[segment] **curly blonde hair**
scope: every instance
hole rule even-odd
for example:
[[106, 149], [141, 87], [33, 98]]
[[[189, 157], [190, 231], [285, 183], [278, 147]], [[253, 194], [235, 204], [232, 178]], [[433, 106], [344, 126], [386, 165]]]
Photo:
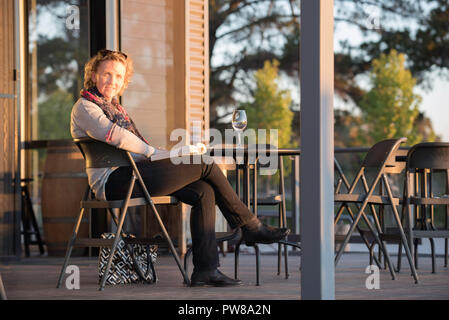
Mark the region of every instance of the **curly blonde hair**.
[[126, 70], [123, 87], [119, 93], [120, 97], [128, 86], [131, 81], [131, 79], [133, 72], [133, 62], [131, 58], [124, 53], [119, 51], [115, 51], [104, 49], [102, 49], [86, 63], [84, 70], [84, 88], [88, 89], [96, 85], [92, 80], [92, 74], [97, 71], [101, 63], [101, 62], [111, 60], [121, 62], [126, 68]]

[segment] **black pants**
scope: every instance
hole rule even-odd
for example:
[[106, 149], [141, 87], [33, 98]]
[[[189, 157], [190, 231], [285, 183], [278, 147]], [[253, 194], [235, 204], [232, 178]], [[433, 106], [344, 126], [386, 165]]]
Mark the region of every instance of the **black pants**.
[[[172, 195], [181, 201], [192, 206], [190, 223], [192, 239], [193, 259], [194, 270], [201, 271], [217, 268], [219, 264], [217, 245], [215, 235], [215, 205], [217, 205], [232, 228], [239, 227], [256, 223], [257, 219], [239, 198], [217, 165], [204, 160], [199, 164], [173, 164], [169, 158], [165, 160], [137, 162], [137, 166], [151, 196], [157, 196]], [[111, 174], [106, 185], [106, 196], [108, 200], [123, 199], [126, 195], [129, 180], [132, 174], [132, 167], [120, 167]], [[137, 181], [132, 197], [144, 196]]]

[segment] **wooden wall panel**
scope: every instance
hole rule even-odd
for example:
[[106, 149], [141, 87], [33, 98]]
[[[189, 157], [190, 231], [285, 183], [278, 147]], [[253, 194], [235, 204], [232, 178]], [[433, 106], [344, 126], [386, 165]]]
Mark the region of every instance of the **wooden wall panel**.
[[18, 135], [15, 90], [15, 84], [13, 76], [15, 62], [14, 57], [14, 1], [0, 1], [0, 154], [0, 236], [0, 259], [8, 259], [12, 257], [17, 257], [20, 253], [20, 236], [19, 232], [20, 223], [19, 214], [16, 202], [18, 198], [15, 193], [14, 180], [17, 174], [17, 160], [16, 148]]
[[153, 145], [165, 147], [169, 147], [168, 134], [174, 129], [172, 124], [175, 117], [174, 95], [176, 91], [174, 81], [175, 76], [174, 61], [175, 50], [174, 13], [174, 2], [180, 0], [129, 0], [121, 2], [121, 49], [134, 59], [134, 77], [123, 97], [122, 102], [130, 113], [139, 129], [142, 133]]
[[196, 123], [200, 125], [200, 133], [209, 127], [209, 84], [208, 29], [208, 0], [128, 0], [121, 3], [121, 49], [134, 58], [135, 68], [135, 74], [132, 82], [123, 97], [123, 103], [130, 112], [144, 135], [149, 138], [152, 143], [168, 148], [177, 142], [169, 141], [169, 135], [174, 129], [183, 128], [189, 132], [186, 142], [191, 142], [192, 125]]

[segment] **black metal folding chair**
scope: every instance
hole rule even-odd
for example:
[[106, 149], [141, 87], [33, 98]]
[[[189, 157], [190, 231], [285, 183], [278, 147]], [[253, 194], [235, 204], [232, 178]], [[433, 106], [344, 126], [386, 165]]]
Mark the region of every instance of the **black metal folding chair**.
[[[342, 187], [346, 188], [346, 193], [348, 193], [351, 187], [351, 186], [345, 175], [341, 166], [336, 158], [334, 158], [335, 180], [335, 194], [342, 194]], [[361, 240], [365, 245], [372, 254], [373, 247], [370, 241], [369, 236], [364, 230], [357, 225], [356, 227], [358, 232]], [[351, 208], [347, 202], [343, 202], [339, 212], [336, 217], [334, 224], [335, 229], [342, 215], [344, 208], [350, 215], [353, 222], [354, 216], [353, 212]], [[344, 241], [345, 235], [335, 233], [335, 243], [341, 243]], [[381, 263], [376, 257], [371, 254], [370, 258], [374, 260], [379, 268], [381, 267]], [[359, 209], [359, 204], [355, 204]]]
[[[73, 246], [90, 247], [111, 246], [111, 251], [105, 271], [100, 283], [100, 290], [104, 289], [105, 284], [112, 262], [115, 251], [119, 241], [124, 237], [123, 227], [127, 212], [129, 207], [138, 206], [149, 205], [154, 213], [172, 254], [184, 279], [184, 283], [190, 286], [190, 281], [183, 269], [181, 263], [179, 256], [156, 208], [154, 204], [176, 204], [178, 200], [173, 197], [168, 196], [158, 197], [151, 197], [142, 178], [134, 160], [129, 152], [115, 147], [106, 143], [86, 137], [73, 140], [81, 151], [85, 160], [86, 168], [101, 168], [110, 167], [131, 166], [133, 170], [126, 197], [122, 200], [108, 201], [93, 200], [89, 199], [91, 189], [87, 189], [81, 204], [80, 212], [74, 227], [72, 235], [68, 243], [64, 263], [59, 276], [57, 287], [61, 286], [63, 278], [72, 250]], [[114, 239], [93, 239], [91, 238], [77, 239], [78, 230], [85, 211], [94, 208], [106, 208], [111, 215], [113, 220], [117, 226], [117, 230]], [[131, 198], [136, 179], [144, 193], [144, 197]], [[140, 240], [123, 238], [128, 247], [132, 243], [151, 244], [150, 240], [146, 239]], [[121, 212], [118, 216], [115, 213], [119, 208]]]
[[7, 300], [6, 292], [4, 287], [1, 275], [0, 273], [0, 300]]
[[[429, 239], [431, 247], [432, 261], [432, 272], [435, 273], [435, 249], [434, 238], [445, 238], [445, 267], [447, 267], [448, 257], [449, 217], [449, 143], [437, 142], [432, 143], [421, 143], [414, 146], [410, 149], [407, 155], [405, 191], [404, 202], [404, 209], [407, 213], [408, 223], [406, 230], [410, 247], [415, 261], [416, 269], [418, 266], [418, 257], [417, 250], [418, 240], [425, 238]], [[443, 212], [438, 212], [444, 215], [444, 229], [438, 229], [435, 223], [435, 208], [444, 208]], [[439, 196], [435, 191], [436, 184], [438, 174], [444, 188]], [[402, 249], [402, 244], [400, 244], [398, 254], [399, 268]]]
[[[370, 234], [374, 237], [375, 244], [378, 245], [384, 256], [393, 280], [396, 278], [395, 272], [390, 260], [386, 245], [382, 239], [383, 231], [374, 206], [377, 205], [387, 205], [391, 206], [393, 212], [393, 216], [398, 228], [399, 235], [405, 249], [415, 281], [418, 282], [418, 277], [413, 262], [411, 254], [398, 212], [399, 199], [393, 196], [388, 178], [389, 168], [394, 168], [396, 165], [396, 153], [401, 143], [405, 142], [406, 138], [384, 140], [375, 144], [368, 152], [364, 159], [360, 169], [346, 194], [341, 193], [335, 194], [335, 202], [341, 204], [336, 215], [335, 222], [339, 219], [344, 209], [350, 203], [356, 204], [358, 212], [356, 215], [351, 214], [353, 221], [349, 230], [343, 241], [342, 245], [336, 255], [335, 260], [336, 266], [359, 222], [362, 217], [369, 230]], [[371, 209], [372, 217], [375, 223], [375, 228], [364, 211], [368, 205]], [[372, 169], [374, 176], [370, 186], [366, 177], [366, 170]], [[388, 195], [375, 194], [375, 189], [382, 184]], [[356, 188], [361, 181], [363, 193], [356, 193]]]
[[[249, 175], [249, 170], [253, 170], [253, 192], [252, 199], [248, 200], [256, 216], [258, 215], [258, 206], [278, 206], [278, 228], [287, 227], [286, 201], [285, 192], [284, 170], [283, 155], [278, 155], [279, 175], [279, 193], [275, 195], [266, 197], [258, 197], [256, 189], [257, 187], [257, 179], [258, 159], [252, 164], [245, 173]], [[277, 274], [280, 275], [281, 271], [282, 246], [284, 251], [284, 260], [285, 278], [289, 278], [288, 265], [288, 256], [287, 245], [301, 249], [300, 244], [292, 241], [288, 239], [278, 241], [278, 261]], [[260, 286], [260, 250], [258, 244], [256, 243], [251, 245], [255, 249], [256, 261], [256, 285]], [[242, 237], [236, 246], [235, 253], [235, 278], [238, 278], [238, 270], [240, 247], [243, 242]], [[250, 198], [248, 193], [245, 198]], [[249, 193], [249, 189], [245, 190]], [[249, 182], [249, 177], [246, 178]]]

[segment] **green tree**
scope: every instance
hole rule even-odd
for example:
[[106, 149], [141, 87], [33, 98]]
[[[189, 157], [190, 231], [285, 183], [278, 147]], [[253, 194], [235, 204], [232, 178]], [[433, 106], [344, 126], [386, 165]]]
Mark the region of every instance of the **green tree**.
[[60, 89], [57, 89], [48, 96], [46, 100], [39, 104], [39, 138], [43, 140], [49, 140], [57, 138], [60, 139], [67, 139], [71, 137], [70, 132], [70, 114], [74, 99], [72, 95], [64, 90]]
[[255, 89], [253, 93], [253, 101], [241, 104], [240, 108], [246, 111], [248, 119], [248, 127], [256, 129], [267, 129], [267, 134], [269, 129], [278, 129], [278, 147], [287, 147], [291, 146], [291, 140], [292, 134], [291, 125], [293, 117], [293, 113], [290, 109], [292, 99], [288, 91], [280, 89], [278, 85], [278, 71], [279, 63], [276, 59], [272, 62], [266, 61], [263, 68], [256, 71], [254, 75], [255, 83]]
[[360, 146], [360, 136], [363, 135], [362, 129], [364, 125], [363, 121], [360, 116], [354, 115], [351, 111], [338, 109], [335, 109], [334, 114], [334, 141], [335, 147], [339, 148], [354, 147]]
[[[419, 85], [426, 85], [430, 90], [435, 79], [433, 71], [439, 71], [441, 77], [449, 77], [449, 61], [447, 51], [449, 40], [449, 0], [335, 0], [335, 25], [336, 33], [348, 33], [347, 39], [340, 41], [335, 53], [335, 94], [344, 101], [353, 105], [358, 105], [365, 93], [356, 77], [371, 70], [372, 60], [393, 49], [406, 54], [408, 67]], [[210, 77], [210, 126], [221, 130], [229, 126], [228, 119], [235, 107], [235, 99], [251, 73], [263, 67], [263, 61], [277, 59], [280, 63], [280, 72], [289, 77], [295, 85], [299, 87], [300, 35], [300, 1], [288, 0], [210, 0], [209, 5], [210, 28], [209, 37], [209, 47], [211, 60]], [[299, 142], [299, 108], [294, 108], [294, 117], [293, 132], [295, 139]], [[352, 31], [361, 31], [360, 41], [353, 41]], [[353, 141], [338, 141], [342, 145], [352, 145]], [[350, 116], [358, 117], [351, 112]]]
[[[259, 129], [267, 129], [267, 142], [271, 142], [269, 133], [271, 129], [278, 129], [278, 147], [291, 147], [295, 145], [292, 142], [292, 129], [293, 113], [290, 109], [292, 100], [288, 90], [283, 90], [278, 86], [279, 74], [279, 63], [276, 59], [271, 62], [268, 60], [264, 62], [264, 68], [257, 70], [254, 74], [254, 88], [251, 92], [251, 102], [240, 103], [240, 109], [246, 110], [248, 121], [248, 128]], [[275, 193], [276, 188], [278, 188], [279, 170], [268, 170], [260, 168], [261, 172], [264, 171], [263, 175], [259, 177], [259, 186], [261, 190], [270, 193]], [[288, 175], [291, 169], [291, 162], [284, 158], [284, 174]], [[257, 141], [260, 143], [265, 143], [265, 141]]]
[[360, 108], [362, 112], [362, 120], [366, 123], [367, 134], [360, 136], [365, 139], [364, 143], [371, 144], [384, 139], [401, 137], [403, 136], [408, 138], [408, 144], [414, 144], [424, 139], [414, 124], [419, 114], [418, 108], [422, 98], [413, 92], [416, 82], [410, 71], [405, 68], [405, 56], [393, 49], [388, 55], [383, 54], [377, 59], [373, 60], [370, 76], [372, 87], [363, 97], [360, 103]]

